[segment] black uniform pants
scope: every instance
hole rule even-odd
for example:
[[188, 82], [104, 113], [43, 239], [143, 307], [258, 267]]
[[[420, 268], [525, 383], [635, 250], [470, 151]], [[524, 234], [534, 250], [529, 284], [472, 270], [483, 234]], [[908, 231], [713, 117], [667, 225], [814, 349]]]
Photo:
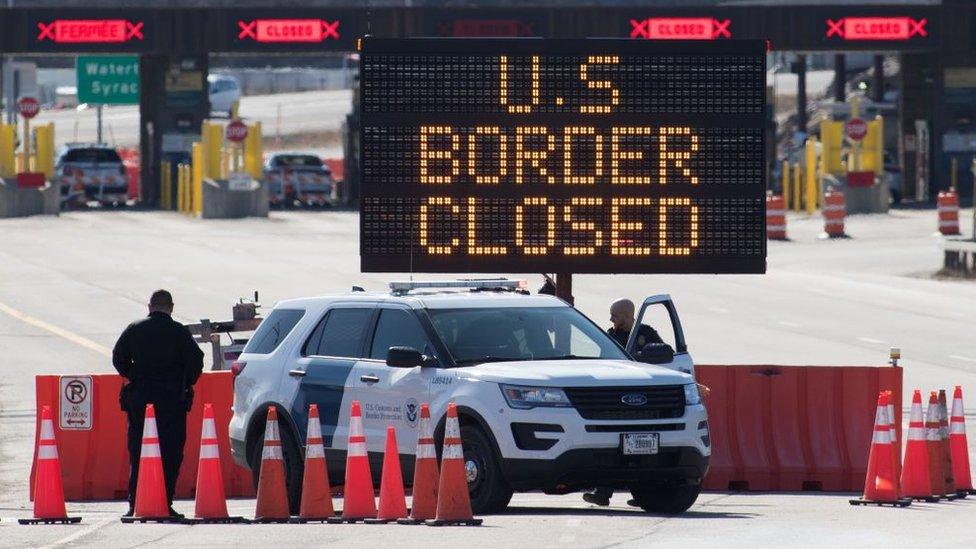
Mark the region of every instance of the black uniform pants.
[[154, 407], [168, 502], [172, 503], [179, 472], [183, 459], [183, 453], [186, 435], [187, 412], [181, 390], [169, 391], [156, 388], [134, 387], [128, 399], [127, 411], [128, 421], [128, 448], [130, 460], [130, 476], [128, 488], [130, 505], [135, 502], [142, 441], [145, 418], [146, 404], [152, 403]]

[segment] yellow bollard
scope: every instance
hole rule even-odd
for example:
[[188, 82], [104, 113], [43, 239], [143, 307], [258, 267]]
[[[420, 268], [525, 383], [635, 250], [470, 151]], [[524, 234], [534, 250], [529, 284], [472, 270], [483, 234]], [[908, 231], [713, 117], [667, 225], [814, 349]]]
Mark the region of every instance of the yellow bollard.
[[795, 163], [793, 166], [793, 191], [792, 193], [794, 202], [793, 206], [793, 210], [798, 213], [801, 209], [801, 185], [802, 181], [801, 176], [802, 176], [799, 163]]
[[177, 174], [176, 183], [177, 187], [176, 200], [176, 211], [182, 213], [184, 210], [185, 191], [184, 178], [184, 166], [180, 163], [177, 167]]
[[782, 180], [781, 185], [784, 204], [788, 210], [789, 208], [791, 195], [790, 190], [791, 179], [790, 178], [790, 168], [788, 160], [783, 160], [782, 169]]
[[54, 158], [54, 122], [36, 126], [34, 132], [34, 136], [36, 145], [35, 156], [35, 167], [37, 172], [43, 173], [48, 181], [52, 181], [54, 178], [55, 165]]
[[806, 166], [805, 171], [806, 209], [807, 215], [812, 215], [816, 211], [817, 197], [816, 172], [817, 161], [816, 144], [816, 139], [811, 138], [806, 140], [805, 147], [805, 160]]
[[160, 207], [164, 210], [171, 210], [171, 182], [171, 163], [167, 161], [161, 162], [160, 179]]
[[254, 122], [249, 128], [248, 135], [244, 142], [244, 169], [253, 179], [260, 180], [263, 176], [263, 168], [262, 131], [260, 122]]
[[193, 199], [191, 206], [191, 211], [200, 213], [202, 210], [202, 186], [204, 178], [209, 176], [204, 175], [205, 163], [204, 159], [205, 153], [203, 147], [200, 143], [194, 143], [191, 154], [192, 162], [190, 168], [190, 186]]
[[15, 140], [16, 142], [16, 126], [11, 124], [0, 124], [0, 177], [7, 179], [14, 178], [17, 172], [16, 167]]

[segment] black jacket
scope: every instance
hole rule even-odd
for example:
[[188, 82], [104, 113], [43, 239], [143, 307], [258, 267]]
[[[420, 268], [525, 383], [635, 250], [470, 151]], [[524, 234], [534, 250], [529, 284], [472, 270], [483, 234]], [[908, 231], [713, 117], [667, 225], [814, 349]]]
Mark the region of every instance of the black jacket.
[[113, 364], [117, 371], [131, 382], [149, 383], [164, 388], [185, 389], [195, 384], [203, 370], [203, 353], [186, 327], [172, 319], [170, 315], [160, 312], [151, 312], [148, 317], [130, 324], [120, 336], [113, 350]]

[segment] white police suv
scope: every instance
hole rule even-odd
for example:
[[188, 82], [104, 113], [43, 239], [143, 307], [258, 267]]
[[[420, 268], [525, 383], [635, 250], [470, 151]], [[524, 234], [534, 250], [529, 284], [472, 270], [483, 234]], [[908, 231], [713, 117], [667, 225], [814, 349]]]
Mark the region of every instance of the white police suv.
[[281, 301], [264, 320], [232, 368], [236, 376], [230, 436], [234, 459], [258, 475], [267, 408], [276, 406], [281, 428], [289, 496], [294, 508], [299, 502], [308, 405], [318, 404], [330, 477], [335, 483], [343, 478], [351, 401], [360, 400], [373, 476], [379, 479], [387, 425], [396, 427], [404, 479], [412, 479], [420, 403], [429, 401], [437, 440], [442, 440], [447, 403], [454, 401], [458, 406], [470, 494], [476, 514], [504, 510], [514, 491], [542, 490], [548, 493], [564, 493], [598, 487], [627, 488], [641, 508], [654, 513], [681, 513], [693, 505], [709, 463], [710, 444], [706, 413], [696, 386], [676, 311], [668, 296], [647, 298], [637, 320], [645, 323], [656, 309], [662, 314], [657, 330], [668, 343], [652, 343], [629, 354], [587, 317], [556, 297], [527, 294], [517, 280], [473, 280], [469, 281], [391, 283], [391, 293], [367, 293], [358, 288], [348, 294]]

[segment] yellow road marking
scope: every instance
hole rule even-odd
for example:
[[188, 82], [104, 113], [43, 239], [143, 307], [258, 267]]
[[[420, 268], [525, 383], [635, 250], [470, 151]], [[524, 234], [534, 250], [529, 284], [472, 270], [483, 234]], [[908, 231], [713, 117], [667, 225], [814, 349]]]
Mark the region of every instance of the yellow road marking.
[[0, 311], [25, 323], [48, 332], [54, 335], [106, 357], [111, 357], [111, 350], [108, 348], [80, 335], [24, 313], [3, 303], [0, 303]]

